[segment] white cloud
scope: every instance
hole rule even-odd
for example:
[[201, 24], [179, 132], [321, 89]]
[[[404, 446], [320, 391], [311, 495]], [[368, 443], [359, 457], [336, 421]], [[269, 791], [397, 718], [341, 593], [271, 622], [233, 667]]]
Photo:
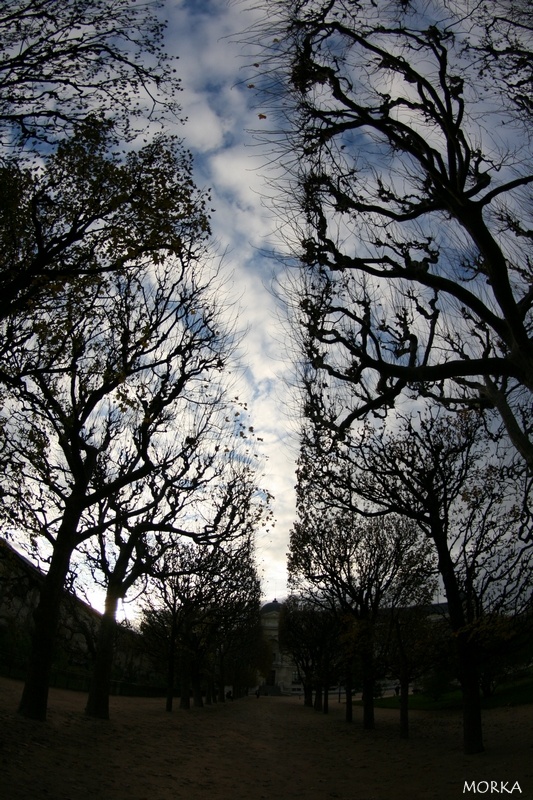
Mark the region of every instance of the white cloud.
[[195, 156], [197, 184], [211, 187], [214, 207], [213, 232], [224, 267], [231, 276], [231, 292], [238, 306], [238, 325], [245, 333], [241, 349], [242, 370], [239, 379], [239, 394], [246, 399], [265, 460], [263, 484], [275, 497], [273, 508], [277, 523], [273, 529], [260, 529], [257, 545], [258, 559], [263, 572], [263, 590], [266, 600], [286, 595], [286, 558], [289, 531], [294, 519], [294, 448], [290, 440], [290, 404], [282, 377], [290, 368], [285, 357], [282, 332], [278, 323], [279, 309], [270, 287], [271, 275], [281, 267], [265, 254], [275, 224], [262, 204], [263, 181], [259, 167], [259, 154], [248, 131], [257, 126], [257, 112], [252, 108], [253, 94], [242, 81], [240, 49], [232, 39], [252, 21], [243, 4], [228, 3], [224, 0], [166, 0], [164, 11], [169, 21], [167, 48], [179, 57], [178, 70], [183, 90], [179, 99], [188, 122], [179, 132]]
[[224, 143], [225, 127], [222, 120], [209, 106], [205, 98], [195, 96], [186, 104], [187, 110], [187, 120], [183, 129], [184, 135], [188, 146], [199, 152], [207, 152], [222, 147]]

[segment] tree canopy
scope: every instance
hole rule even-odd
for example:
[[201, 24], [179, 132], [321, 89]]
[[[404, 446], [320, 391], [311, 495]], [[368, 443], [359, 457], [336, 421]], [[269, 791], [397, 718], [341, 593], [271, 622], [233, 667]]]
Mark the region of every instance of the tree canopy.
[[77, 0], [65, 3], [60, 0], [0, 0], [0, 40], [3, 44], [0, 59], [0, 145], [5, 148], [24, 142], [58, 142], [89, 116], [112, 117], [119, 123], [123, 134], [128, 134], [132, 122], [136, 120], [137, 128], [166, 115], [174, 117], [177, 111], [175, 94], [179, 86], [173, 61], [162, 49], [164, 26], [158, 15], [159, 0], [145, 2], [126, 0]]

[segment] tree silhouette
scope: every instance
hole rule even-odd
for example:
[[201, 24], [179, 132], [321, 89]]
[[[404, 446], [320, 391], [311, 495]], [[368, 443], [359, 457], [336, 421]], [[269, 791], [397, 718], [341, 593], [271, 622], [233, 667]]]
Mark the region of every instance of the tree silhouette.
[[[3, 376], [11, 392], [2, 427], [5, 464], [3, 517], [9, 527], [26, 532], [32, 543], [47, 542], [50, 565], [36, 612], [33, 657], [20, 711], [40, 719], [45, 716], [49, 665], [57, 619], [58, 604], [72, 555], [83, 541], [130, 527], [143, 533], [137, 544], [146, 546], [145, 534], [191, 533], [174, 515], [184, 506], [180, 489], [192, 495], [217, 473], [217, 462], [225, 460], [225, 453], [217, 451], [218, 435], [212, 413], [223, 406], [223, 387], [219, 379], [229, 356], [230, 340], [224, 332], [212, 294], [217, 278], [208, 263], [200, 264], [201, 243], [196, 251], [190, 241], [179, 259], [161, 259], [159, 253], [132, 272], [113, 272], [96, 280], [81, 278], [55, 294], [54, 302], [35, 310], [19, 329], [17, 339], [6, 347]], [[216, 518], [204, 535], [216, 538]]]
[[4, 145], [19, 141], [38, 140], [53, 143], [71, 133], [73, 128], [92, 114], [115, 119], [126, 134], [132, 121], [138, 118], [138, 125], [145, 125], [149, 117], [154, 120], [167, 114], [174, 116], [177, 111], [175, 94], [179, 86], [172, 63], [161, 47], [165, 26], [157, 17], [158, 2], [144, 3], [116, 0], [111, 3], [93, 0], [65, 3], [58, 0], [3, 0], [0, 4], [0, 37], [2, 52], [0, 63], [0, 141]]
[[[189, 215], [182, 217], [186, 195], [192, 201], [189, 154], [182, 150], [180, 180], [174, 181], [179, 142], [165, 133], [165, 125], [179, 123], [177, 98], [179, 86], [173, 63], [162, 47], [165, 25], [158, 18], [158, 2], [82, 0], [78, 2], [6, 0], [0, 1], [0, 186], [3, 200], [0, 212], [0, 320], [17, 311], [29, 314], [38, 296], [51, 292], [78, 275], [122, 268], [160, 247], [171, 252], [178, 228], [176, 208], [184, 225], [195, 216], [191, 206]], [[143, 212], [147, 226], [142, 230], [138, 220]], [[166, 153], [165, 175], [158, 169]], [[159, 212], [157, 226], [153, 224], [156, 208]]]
[[310, 599], [297, 595], [290, 595], [284, 602], [281, 609], [279, 623], [280, 648], [291, 656], [304, 687], [304, 705], [313, 706], [312, 693], [314, 687], [319, 699], [324, 691], [324, 706], [320, 709], [320, 701], [314, 705], [317, 710], [323, 710], [327, 713], [328, 707], [327, 703], [329, 687], [336, 675], [340, 658], [340, 638], [339, 621], [332, 610], [319, 606]]
[[[374, 628], [381, 607], [416, 602], [418, 594], [426, 594], [426, 586], [434, 568], [431, 563], [430, 548], [416, 524], [398, 515], [389, 515], [375, 519], [365, 519], [346, 505], [344, 496], [335, 497], [335, 490], [323, 493], [323, 483], [318, 481], [303, 466], [303, 459], [312, 461], [315, 455], [307, 451], [300, 464], [298, 487], [298, 519], [291, 532], [288, 559], [289, 580], [292, 587], [312, 597], [315, 603], [324, 605], [342, 616], [351, 617], [355, 649], [361, 661], [363, 678], [363, 722], [366, 729], [374, 728], [374, 689], [375, 683]], [[323, 470], [325, 461], [320, 457], [318, 470]]]
[[334, 446], [329, 469], [326, 459], [307, 458], [302, 466], [306, 479], [321, 487], [325, 508], [336, 503], [361, 515], [399, 514], [413, 523], [432, 541], [447, 601], [449, 622], [455, 639], [463, 696], [464, 746], [466, 752], [478, 752], [483, 748], [479, 688], [477, 629], [482, 629], [492, 613], [523, 613], [531, 602], [530, 584], [533, 552], [529, 538], [529, 519], [523, 504], [523, 492], [529, 492], [529, 481], [502, 461], [482, 416], [474, 411], [448, 415], [433, 406], [423, 412], [406, 416], [397, 414], [393, 424], [376, 426], [368, 424], [359, 428], [351, 438]]
[[[512, 15], [505, 0], [492, 5], [457, 2], [415, 4], [380, 0], [305, 0], [299, 3], [281, 2], [250, 33], [258, 75], [250, 78], [281, 121], [272, 145], [278, 166], [274, 179], [284, 224], [294, 225], [286, 234], [302, 267], [302, 277], [289, 301], [302, 354], [311, 367], [304, 379], [308, 392], [306, 414], [342, 433], [356, 420], [422, 393], [450, 406], [494, 407], [519, 454], [533, 467], [532, 416], [533, 368], [531, 266], [531, 93], [533, 70], [531, 14], [521, 3]], [[320, 391], [324, 379], [344, 391], [345, 408], [339, 417], [327, 417]]]
[[0, 261], [0, 318], [8, 321], [4, 335], [8, 339], [15, 335], [17, 313], [27, 315], [40, 303], [53, 302], [54, 294], [78, 277], [95, 278], [113, 271], [133, 270], [139, 262], [174, 253], [184, 258], [188, 247], [192, 259], [209, 230], [209, 219], [206, 209], [207, 195], [203, 196], [193, 185], [191, 156], [175, 138], [160, 134], [138, 149], [123, 154], [115, 144], [113, 126], [91, 120], [76, 128], [73, 137], [61, 143], [50, 153], [40, 157], [41, 166], [38, 172], [15, 157], [8, 160], [0, 169], [4, 200], [0, 217], [0, 239], [2, 246]]
[[[183, 541], [191, 540], [198, 545], [198, 560], [205, 548], [205, 568], [201, 575], [202, 580], [217, 580], [217, 572], [208, 574], [209, 564], [216, 564], [215, 553], [229, 561], [235, 561], [241, 588], [244, 592], [244, 560], [234, 555], [243, 550], [243, 540], [249, 548], [249, 538], [266, 512], [251, 463], [232, 438], [232, 432], [219, 428], [222, 408], [215, 407], [187, 457], [188, 469], [168, 480], [149, 482], [150, 492], [149, 500], [144, 506], [137, 501], [133, 514], [131, 497], [126, 498], [126, 506], [122, 506], [123, 498], [113, 498], [109, 503], [115, 520], [123, 520], [111, 531], [100, 532], [94, 539], [95, 549], [91, 550], [91, 539], [87, 542], [82, 552], [83, 562], [92, 566], [93, 578], [106, 587], [105, 609], [100, 628], [92, 681], [86, 710], [89, 715], [104, 718], [109, 717], [109, 699], [118, 601], [137, 585], [139, 593], [146, 589], [146, 581], [158, 568], [158, 562], [170, 559], [175, 548], [183, 547]], [[208, 432], [215, 424], [219, 441], [207, 446]], [[175, 498], [175, 503], [166, 504], [164, 498], [171, 491]], [[224, 446], [224, 459], [217, 455]], [[179, 444], [174, 438], [174, 448]]]
[[195, 704], [203, 705], [201, 679], [205, 678], [208, 696], [214, 696], [214, 684], [218, 682], [218, 698], [224, 702], [224, 688], [228, 663], [237, 654], [242, 666], [248, 655], [252, 660], [261, 654], [256, 650], [259, 617], [260, 587], [254, 562], [251, 532], [244, 528], [232, 543], [209, 547], [183, 544], [168, 551], [152, 574], [144, 601], [143, 634], [159, 656], [163, 655], [167, 670], [167, 688], [166, 711], [172, 711], [177, 669], [179, 676], [181, 708], [190, 708], [190, 686], [194, 692]]
[[402, 738], [409, 739], [409, 687], [412, 682], [425, 677], [433, 670], [445, 663], [450, 647], [450, 632], [448, 623], [443, 614], [434, 613], [430, 604], [391, 608], [385, 611], [380, 632], [386, 640], [384, 644], [384, 660], [389, 674], [393, 675], [398, 682], [400, 702], [400, 734]]

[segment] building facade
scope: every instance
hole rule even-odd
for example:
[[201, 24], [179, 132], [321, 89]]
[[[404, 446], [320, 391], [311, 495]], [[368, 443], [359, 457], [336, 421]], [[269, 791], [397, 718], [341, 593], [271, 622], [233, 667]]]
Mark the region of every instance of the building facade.
[[282, 606], [275, 598], [273, 601], [264, 605], [261, 610], [261, 621], [263, 633], [271, 648], [272, 656], [271, 668], [268, 676], [263, 676], [260, 685], [260, 691], [266, 694], [290, 695], [302, 693], [303, 687], [299, 679], [298, 671], [291, 658], [280, 646], [279, 637], [279, 623]]
[[[0, 537], [0, 672], [10, 677], [21, 678], [25, 677], [31, 645], [31, 636], [34, 624], [33, 613], [38, 601], [45, 574], [4, 540]], [[86, 690], [91, 676], [98, 632], [102, 615], [71, 592], [65, 589], [61, 605], [54, 660], [51, 677], [52, 685], [70, 688]], [[117, 625], [114, 659], [113, 686], [116, 692], [118, 684], [135, 683], [149, 684], [160, 678], [150, 659], [143, 651], [141, 639], [137, 633], [121, 625]]]

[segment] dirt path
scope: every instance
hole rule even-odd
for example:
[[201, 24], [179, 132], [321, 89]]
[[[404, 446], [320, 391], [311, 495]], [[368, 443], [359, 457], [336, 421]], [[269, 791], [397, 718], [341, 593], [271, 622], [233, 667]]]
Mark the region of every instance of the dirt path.
[[457, 714], [412, 713], [412, 737], [408, 742], [398, 739], [398, 713], [378, 710], [376, 731], [363, 732], [358, 717], [351, 726], [344, 723], [342, 706], [333, 700], [328, 717], [305, 708], [297, 698], [251, 698], [204, 708], [166, 713], [161, 699], [112, 698], [110, 722], [87, 719], [83, 714], [85, 696], [58, 690], [51, 690], [49, 720], [43, 724], [22, 719], [15, 713], [22, 685], [0, 678], [0, 800], [203, 800], [328, 800], [451, 800], [469, 795], [463, 792], [465, 781], [507, 781], [509, 790], [517, 780], [522, 791], [510, 795], [533, 800], [533, 706], [499, 709], [485, 714], [486, 753], [476, 756], [465, 757], [461, 751], [460, 719]]

